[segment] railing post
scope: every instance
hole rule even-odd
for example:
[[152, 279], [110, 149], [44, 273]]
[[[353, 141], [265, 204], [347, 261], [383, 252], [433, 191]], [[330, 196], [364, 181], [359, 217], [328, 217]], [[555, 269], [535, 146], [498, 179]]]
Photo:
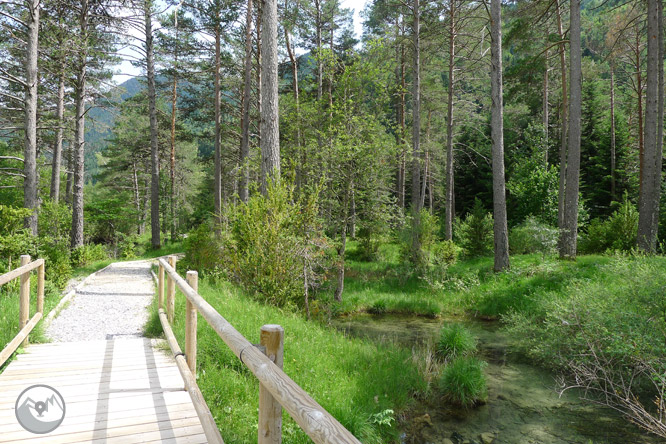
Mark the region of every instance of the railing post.
[[159, 263], [158, 278], [158, 309], [163, 309], [164, 307], [164, 268], [161, 263]]
[[[30, 295], [30, 273], [25, 273], [20, 276], [20, 285], [19, 320], [19, 329], [22, 329], [27, 323], [29, 319]], [[20, 258], [20, 267], [29, 264], [30, 260], [30, 255], [22, 255]], [[28, 345], [28, 338], [27, 336], [21, 345], [25, 347]]]
[[[258, 444], [280, 444], [282, 440], [282, 408], [278, 401], [274, 399], [268, 390], [260, 382], [259, 400], [258, 439]], [[284, 329], [279, 325], [268, 324], [261, 327], [260, 334], [260, 344], [266, 348], [266, 354], [279, 368], [283, 368], [284, 344]]]
[[[197, 343], [197, 310], [188, 298], [186, 304], [186, 320], [185, 343], [185, 353], [188, 366], [190, 370], [196, 378]], [[198, 271], [187, 271], [186, 276], [187, 281], [194, 291], [198, 293]]]
[[[167, 278], [167, 317], [170, 324], [173, 324], [174, 319], [175, 305], [175, 282], [173, 278], [169, 275]], [[169, 264], [175, 271], [176, 267], [176, 256], [171, 255], [168, 259]]]
[[43, 315], [44, 307], [44, 296], [45, 274], [45, 263], [41, 264], [38, 269], [38, 278], [37, 301], [37, 312], [42, 313]]

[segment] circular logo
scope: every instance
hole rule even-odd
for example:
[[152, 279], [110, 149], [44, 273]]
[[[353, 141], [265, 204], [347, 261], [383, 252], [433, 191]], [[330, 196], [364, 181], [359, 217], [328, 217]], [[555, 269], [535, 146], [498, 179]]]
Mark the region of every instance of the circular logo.
[[16, 401], [15, 410], [17, 420], [24, 429], [35, 434], [44, 434], [49, 433], [56, 429], [62, 422], [65, 416], [65, 403], [63, 397], [58, 391], [51, 387], [46, 385], [39, 384], [30, 386], [21, 393]]

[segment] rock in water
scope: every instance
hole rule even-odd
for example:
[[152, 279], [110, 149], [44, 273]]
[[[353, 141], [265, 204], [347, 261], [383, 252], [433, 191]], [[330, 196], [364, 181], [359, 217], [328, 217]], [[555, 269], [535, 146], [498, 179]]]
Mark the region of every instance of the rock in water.
[[495, 438], [495, 435], [492, 433], [485, 432], [487, 433], [482, 433], [480, 436], [480, 438], [483, 444], [492, 444]]

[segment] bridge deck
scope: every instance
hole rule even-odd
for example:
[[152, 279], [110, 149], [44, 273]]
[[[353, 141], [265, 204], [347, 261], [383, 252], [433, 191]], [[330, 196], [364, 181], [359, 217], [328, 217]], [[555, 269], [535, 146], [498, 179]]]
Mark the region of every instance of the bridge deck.
[[[15, 442], [59, 444], [89, 442], [98, 443], [205, 443], [206, 439], [200, 422], [173, 358], [165, 350], [169, 349], [162, 341], [142, 338], [41, 344], [28, 346], [0, 375], [0, 443]], [[33, 434], [22, 429], [15, 416], [15, 403], [23, 390], [34, 384], [46, 384], [57, 390], [65, 400], [65, 418], [57, 429], [46, 435]]]

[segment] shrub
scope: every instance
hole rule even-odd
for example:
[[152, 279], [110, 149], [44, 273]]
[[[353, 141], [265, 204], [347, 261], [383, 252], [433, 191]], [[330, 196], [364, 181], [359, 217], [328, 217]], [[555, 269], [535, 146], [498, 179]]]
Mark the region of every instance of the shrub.
[[325, 251], [327, 244], [318, 217], [318, 192], [309, 195], [303, 194], [298, 202], [294, 200], [293, 187], [283, 182], [270, 185], [266, 196], [257, 194], [246, 203], [228, 207], [224, 215], [226, 222], [222, 228], [221, 244], [222, 250], [222, 265], [228, 277], [241, 285], [259, 300], [281, 307], [307, 306], [304, 288], [313, 289], [320, 285], [324, 277]]
[[41, 250], [44, 256], [45, 262], [45, 275], [47, 280], [52, 282], [58, 289], [64, 288], [71, 276], [72, 271], [70, 255], [68, 245], [61, 243], [51, 243], [49, 242], [42, 245]]
[[86, 244], [71, 251], [71, 266], [78, 267], [84, 266], [96, 261], [107, 259], [108, 255], [104, 246], [100, 244]]
[[493, 219], [491, 214], [486, 212], [480, 200], [476, 197], [474, 207], [464, 220], [456, 220], [454, 230], [454, 234], [463, 250], [465, 256], [470, 257], [484, 256], [493, 252]]
[[609, 250], [622, 251], [631, 251], [636, 245], [639, 213], [628, 199], [626, 192], [624, 198], [619, 208], [605, 221], [597, 219], [593, 220], [588, 226], [586, 232], [581, 236], [580, 249], [582, 253], [601, 253]]
[[461, 356], [465, 356], [476, 351], [477, 342], [475, 337], [461, 324], [455, 323], [441, 328], [439, 340], [437, 346], [437, 352], [439, 356], [449, 361]]
[[[417, 270], [422, 274], [432, 268], [443, 270], [456, 262], [459, 249], [452, 241], [440, 241], [438, 237], [439, 225], [437, 216], [433, 215], [427, 209], [422, 209], [419, 214], [419, 224], [416, 228], [413, 222], [409, 221], [400, 233], [400, 256], [404, 262], [409, 262], [417, 267]], [[415, 253], [412, 249], [414, 236], [418, 236], [419, 240], [420, 250]]]
[[486, 379], [483, 371], [487, 364], [483, 361], [474, 357], [465, 356], [457, 358], [445, 367], [440, 378], [440, 389], [448, 400], [454, 403], [467, 407], [480, 403], [485, 402], [487, 398], [487, 392]]
[[204, 222], [189, 233], [183, 244], [184, 245], [185, 257], [182, 261], [184, 268], [198, 271], [200, 275], [215, 279], [219, 277], [223, 262], [221, 242], [216, 237], [213, 229], [208, 222]]
[[534, 217], [530, 216], [521, 224], [512, 229], [510, 235], [510, 246], [512, 254], [524, 254], [537, 253], [547, 254], [554, 253], [557, 247], [558, 235], [558, 230], [540, 221]]

